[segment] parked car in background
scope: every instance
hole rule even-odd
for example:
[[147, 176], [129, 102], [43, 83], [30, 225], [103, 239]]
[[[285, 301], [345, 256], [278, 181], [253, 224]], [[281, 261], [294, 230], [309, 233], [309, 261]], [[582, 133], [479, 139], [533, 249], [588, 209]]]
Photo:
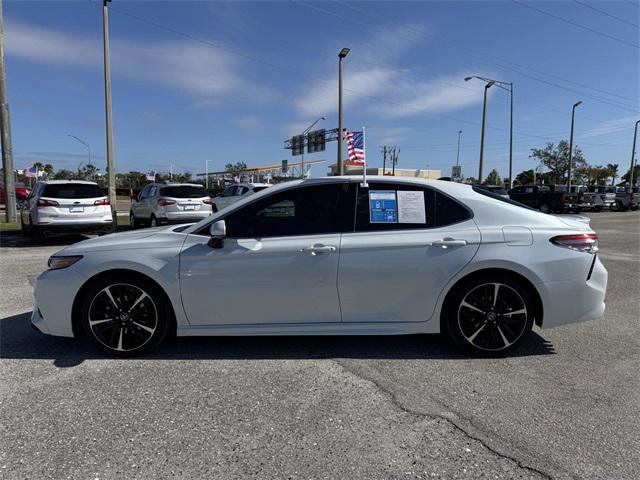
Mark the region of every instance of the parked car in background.
[[604, 207], [604, 194], [601, 194], [589, 191], [589, 187], [582, 185], [572, 185], [570, 188], [570, 193], [577, 195], [577, 204], [580, 210], [584, 210], [598, 212], [602, 211]]
[[102, 189], [94, 182], [75, 180], [49, 180], [37, 182], [20, 212], [23, 233], [29, 233], [36, 239], [41, 239], [49, 236], [75, 233], [92, 234], [102, 234], [110, 232], [113, 225], [113, 221], [110, 204]]
[[[31, 192], [31, 189], [22, 182], [16, 182], [15, 184], [16, 204], [20, 209], [24, 203], [27, 199]], [[5, 187], [4, 182], [0, 182], [0, 205], [4, 205], [5, 201]]]
[[616, 193], [616, 187], [611, 185], [592, 185], [587, 187], [587, 192], [599, 195], [603, 202], [603, 207], [611, 209], [611, 207], [615, 201]]
[[216, 212], [248, 196], [268, 188], [272, 184], [262, 183], [241, 183], [230, 185], [218, 196], [213, 199], [212, 206], [213, 211]]
[[617, 187], [615, 193], [614, 201], [610, 206], [611, 211], [625, 211], [630, 209], [635, 211], [638, 207], [638, 193], [633, 194], [632, 190], [625, 187]]
[[580, 211], [578, 204], [577, 194], [568, 194], [566, 185], [543, 185], [539, 186], [533, 185], [515, 187], [508, 191], [509, 198], [532, 208], [537, 209], [544, 213], [560, 213], [572, 211], [576, 212]]
[[516, 348], [528, 336], [534, 323], [543, 329], [602, 317], [608, 275], [597, 254], [599, 238], [587, 222], [542, 214], [482, 189], [459, 183], [395, 177], [376, 177], [363, 187], [361, 176], [296, 180], [280, 184], [245, 199], [194, 225], [112, 235], [71, 245], [49, 258], [49, 269], [38, 277], [31, 323], [44, 333], [68, 337], [86, 335], [96, 346], [115, 356], [131, 356], [150, 351], [172, 335], [391, 335], [443, 332], [465, 350], [488, 355], [503, 354]]
[[145, 186], [132, 202], [130, 212], [130, 227], [136, 228], [144, 225], [154, 227], [162, 224], [175, 223], [187, 223], [196, 222], [212, 214], [211, 199], [207, 194], [203, 186], [199, 184], [175, 183], [152, 183]]

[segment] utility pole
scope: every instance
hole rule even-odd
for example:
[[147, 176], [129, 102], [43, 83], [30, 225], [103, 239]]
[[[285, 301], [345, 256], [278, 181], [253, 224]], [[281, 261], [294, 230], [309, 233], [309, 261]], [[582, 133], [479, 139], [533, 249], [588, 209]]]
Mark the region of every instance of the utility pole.
[[205, 187], [208, 191], [209, 185], [209, 178], [208, 169], [208, 165], [211, 160], [206, 160], [205, 163]]
[[108, 181], [108, 196], [111, 207], [113, 221], [112, 226], [112, 231], [116, 231], [117, 225], [116, 196], [114, 155], [113, 136], [112, 113], [110, 65], [109, 44], [108, 9], [108, 3], [112, 0], [103, 0], [103, 49], [104, 71], [105, 97], [106, 125], [106, 147], [107, 159]]
[[574, 127], [575, 111], [576, 107], [580, 105], [583, 101], [578, 101], [573, 105], [572, 110], [571, 127], [570, 136], [569, 155], [568, 178], [568, 187], [567, 191], [570, 192], [571, 185], [572, 171], [573, 146]]
[[386, 165], [387, 153], [387, 149], [386, 145], [384, 146], [383, 147], [383, 176], [385, 175], [386, 171]]
[[3, 16], [3, 5], [2, 0], [0, 0], [0, 111], [0, 123], [2, 150], [2, 156], [4, 176], [5, 196], [5, 208], [6, 222], [11, 223], [16, 221], [16, 203], [14, 173], [11, 137], [9, 108], [6, 91], [6, 76], [4, 58], [4, 39]]
[[458, 135], [457, 153], [456, 162], [456, 166], [459, 166], [459, 161], [460, 147], [462, 130], [459, 130]]
[[512, 81], [510, 84], [510, 128], [509, 151], [509, 188], [511, 188], [513, 184], [512, 170], [513, 156], [513, 130], [514, 108], [514, 85]]
[[395, 147], [393, 147], [392, 156], [392, 176], [395, 176], [395, 167], [398, 160], [398, 155], [400, 150]]
[[637, 138], [638, 126], [640, 123], [639, 119], [635, 124], [635, 125], [632, 150], [631, 159], [630, 171], [629, 178], [630, 193], [632, 193], [634, 184], [633, 185], [634, 168], [634, 164], [636, 148], [636, 142]]
[[349, 48], [343, 48], [338, 55], [339, 59], [338, 86], [339, 91], [338, 94], [338, 139], [337, 152], [338, 172], [340, 176], [344, 175], [344, 167], [342, 157], [343, 123], [343, 92], [342, 69], [342, 61], [348, 54], [350, 50]]

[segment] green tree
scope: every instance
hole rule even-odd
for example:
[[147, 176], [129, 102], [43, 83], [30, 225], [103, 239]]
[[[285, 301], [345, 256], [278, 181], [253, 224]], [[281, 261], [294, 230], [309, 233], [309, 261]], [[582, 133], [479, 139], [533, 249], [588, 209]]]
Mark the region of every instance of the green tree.
[[225, 170], [234, 178], [240, 175], [247, 167], [245, 163], [243, 162], [238, 162], [234, 164], [229, 163], [225, 166]]
[[497, 170], [496, 169], [492, 169], [488, 175], [483, 183], [487, 185], [502, 185], [502, 180]]
[[611, 178], [612, 178], [612, 181], [611, 186], [615, 185], [615, 181], [618, 175], [619, 164], [607, 164], [608, 173]]
[[[634, 164], [633, 177], [633, 181], [634, 185], [637, 185], [640, 181], [640, 165], [636, 164], [635, 166]], [[628, 183], [631, 170], [629, 167], [626, 172], [621, 178], [622, 181]]]
[[[569, 162], [569, 145], [566, 140], [562, 140], [556, 145], [550, 141], [542, 148], [532, 148], [530, 158], [534, 158], [538, 162], [543, 164], [550, 172], [550, 176], [555, 183], [565, 183], [568, 174]], [[576, 146], [573, 151], [573, 170], [578, 171], [586, 167], [587, 163], [580, 149]]]
[[51, 177], [52, 176], [54, 172], [54, 168], [53, 165], [48, 163], [49, 164], [45, 164], [43, 168], [44, 172], [47, 177]]
[[77, 176], [76, 173], [70, 170], [64, 169], [58, 169], [53, 175], [53, 179], [60, 180], [70, 180], [78, 177]]

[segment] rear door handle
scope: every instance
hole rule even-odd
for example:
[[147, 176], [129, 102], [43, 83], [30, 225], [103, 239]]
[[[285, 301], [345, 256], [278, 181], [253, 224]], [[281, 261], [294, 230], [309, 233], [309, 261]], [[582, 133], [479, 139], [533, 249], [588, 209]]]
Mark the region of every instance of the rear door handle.
[[439, 240], [432, 241], [432, 246], [436, 246], [444, 248], [462, 247], [467, 245], [467, 242], [464, 240], [460, 240], [449, 237], [444, 238]]
[[330, 253], [336, 251], [336, 246], [331, 246], [320, 244], [315, 244], [315, 245], [301, 249], [301, 252], [309, 254], [314, 256], [325, 253]]

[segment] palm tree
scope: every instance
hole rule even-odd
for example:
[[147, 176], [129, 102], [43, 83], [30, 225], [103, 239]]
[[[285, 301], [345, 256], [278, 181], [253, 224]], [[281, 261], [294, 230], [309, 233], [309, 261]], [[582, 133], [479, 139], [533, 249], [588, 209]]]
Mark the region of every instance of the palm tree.
[[607, 169], [609, 174], [612, 178], [612, 186], [614, 186], [616, 177], [617, 177], [619, 165], [617, 164], [607, 164]]

